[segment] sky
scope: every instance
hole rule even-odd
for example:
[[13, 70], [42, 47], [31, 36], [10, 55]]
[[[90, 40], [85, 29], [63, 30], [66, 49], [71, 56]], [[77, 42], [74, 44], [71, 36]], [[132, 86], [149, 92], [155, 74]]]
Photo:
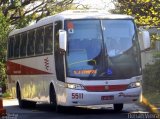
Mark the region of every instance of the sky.
[[105, 10], [114, 9], [114, 6], [112, 2], [111, 4], [111, 0], [75, 0], [75, 3], [80, 3], [81, 4], [90, 6], [92, 9], [98, 9]]

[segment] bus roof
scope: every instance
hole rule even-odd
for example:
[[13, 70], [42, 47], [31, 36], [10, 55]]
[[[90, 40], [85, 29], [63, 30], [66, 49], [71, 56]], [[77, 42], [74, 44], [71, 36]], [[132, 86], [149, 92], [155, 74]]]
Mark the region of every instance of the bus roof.
[[62, 12], [57, 15], [59, 15], [65, 19], [90, 19], [94, 18], [97, 19], [95, 18], [100, 19], [104, 19], [102, 18], [106, 19], [104, 18], [109, 19], [132, 19], [134, 18], [128, 15], [112, 14], [106, 11], [100, 10], [95, 11], [97, 10], [86, 10], [88, 11], [84, 10], [68, 10], [63, 12]]
[[62, 12], [55, 15], [46, 17], [40, 20], [36, 23], [30, 26], [25, 27], [21, 29], [17, 29], [12, 31], [9, 35], [10, 36], [14, 35], [15, 34], [21, 33], [26, 31], [29, 30], [45, 25], [52, 23], [55, 21], [60, 20], [71, 19], [69, 20], [76, 19], [133, 19], [133, 17], [128, 15], [112, 14], [105, 11], [100, 10], [96, 11], [98, 10], [68, 10], [63, 12]]

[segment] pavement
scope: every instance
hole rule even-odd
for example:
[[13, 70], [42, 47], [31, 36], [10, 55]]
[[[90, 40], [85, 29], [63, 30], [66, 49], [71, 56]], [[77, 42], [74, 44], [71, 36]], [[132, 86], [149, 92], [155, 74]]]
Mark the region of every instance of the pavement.
[[[88, 119], [89, 115], [92, 119], [98, 119], [96, 118], [105, 119], [107, 118], [118, 119], [116, 118], [121, 119], [136, 118], [148, 116], [156, 116], [156, 119], [160, 118], [160, 114], [156, 115], [153, 114], [156, 113], [157, 109], [155, 106], [152, 106], [144, 97], [143, 101], [143, 105], [139, 103], [125, 104], [122, 112], [120, 113], [114, 113], [113, 110], [113, 106], [111, 105], [101, 105], [89, 106], [80, 108], [76, 108], [70, 109], [73, 111], [68, 111], [67, 114], [63, 113], [62, 114], [56, 113], [54, 109], [48, 104], [38, 104], [35, 109], [20, 109], [18, 106], [18, 100], [16, 99], [3, 99], [3, 105], [6, 110], [7, 110], [7, 117], [15, 117], [17, 116], [19, 118], [11, 118], [13, 119], [44, 119], [44, 117], [48, 119], [50, 119], [54, 117], [56, 119], [79, 119]], [[15, 114], [13, 115], [8, 115], [9, 114]], [[70, 112], [74, 111], [73, 112], [73, 113]], [[10, 118], [6, 118], [9, 119], [11, 119]], [[155, 107], [156, 109], [154, 109]]]
[[[143, 101], [142, 102], [143, 106], [144, 106], [153, 112], [158, 112], [156, 111], [160, 112], [160, 107], [157, 107], [152, 104], [151, 105], [145, 97], [143, 97]], [[127, 110], [134, 111], [136, 108], [137, 112], [139, 110], [144, 111], [146, 110], [142, 107], [138, 105], [140, 105], [138, 102], [135, 106], [135, 104], [129, 104], [125, 105], [124, 109], [125, 108]], [[16, 99], [3, 99], [3, 106], [5, 107], [10, 106], [14, 106], [18, 105], [18, 100]], [[107, 105], [107, 107], [106, 106], [99, 105], [92, 107], [93, 106], [87, 106], [90, 107], [95, 108], [93, 107], [97, 108], [111, 108], [112, 106], [111, 105]], [[133, 108], [130, 108], [131, 107]]]
[[[129, 104], [125, 104], [123, 110], [127, 110], [126, 111], [134, 113], [134, 112], [137, 113], [141, 112], [146, 113], [144, 112], [148, 113], [148, 111], [145, 107], [144, 109], [144, 106], [139, 104], [140, 103], [133, 103]], [[5, 108], [13, 106], [18, 106], [18, 100], [16, 99], [3, 99], [3, 105]], [[86, 106], [86, 108], [95, 109], [113, 109], [113, 108], [112, 104], [108, 104], [106, 105], [98, 105], [90, 106]]]

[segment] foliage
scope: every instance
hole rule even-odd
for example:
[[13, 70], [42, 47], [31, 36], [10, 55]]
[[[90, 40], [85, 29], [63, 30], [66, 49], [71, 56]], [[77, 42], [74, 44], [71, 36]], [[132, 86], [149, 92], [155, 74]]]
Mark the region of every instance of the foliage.
[[3, 15], [7, 18], [8, 18], [8, 22], [9, 22], [17, 28], [25, 27], [26, 26], [34, 20], [38, 21], [40, 19], [46, 16], [52, 15], [59, 12], [69, 9], [73, 9], [74, 8], [73, 3], [74, 0], [59, 0], [61, 1], [53, 0], [1, 0], [0, 2], [0, 6], [2, 10]]
[[159, 89], [160, 83], [160, 78], [159, 80], [160, 74], [160, 61], [157, 61], [155, 64], [151, 65], [147, 65], [143, 72], [143, 95], [148, 99], [150, 103], [156, 105], [156, 106], [160, 106], [160, 87]]
[[6, 78], [6, 70], [5, 65], [6, 51], [6, 47], [7, 45], [6, 46], [7, 41], [6, 43], [7, 36], [9, 32], [10, 28], [9, 29], [9, 24], [7, 23], [7, 19], [0, 10], [0, 88], [1, 86], [3, 90], [5, 88]]
[[6, 41], [9, 30], [9, 23], [8, 25], [7, 20], [1, 12], [0, 13], [0, 62], [4, 62], [5, 60], [6, 46]]
[[160, 61], [156, 61], [158, 62], [154, 62], [156, 63], [152, 65], [147, 65], [143, 72], [143, 79], [144, 83], [143, 81], [144, 89], [146, 91], [151, 90], [152, 91], [156, 91], [160, 92], [160, 87], [159, 89], [160, 83], [160, 78], [159, 80], [160, 74]]
[[160, 35], [159, 35], [156, 33], [150, 33], [151, 44], [151, 48], [155, 48], [156, 42], [156, 41], [160, 40]]
[[5, 98], [11, 98], [11, 96], [9, 92], [6, 92], [2, 94], [2, 97]]
[[140, 26], [160, 26], [160, 1], [158, 0], [116, 0], [115, 4], [116, 6], [116, 10], [112, 11], [115, 13], [121, 13], [131, 15], [135, 17], [135, 19], [136, 23]]
[[5, 66], [4, 62], [5, 64], [6, 50], [6, 41], [8, 33], [10, 29], [9, 28], [9, 23], [8, 25], [7, 20], [1, 12], [0, 13], [0, 30], [1, 28], [0, 33], [0, 87], [4, 88], [3, 87], [5, 86], [6, 74], [6, 70]]
[[5, 86], [6, 80], [6, 71], [5, 64], [1, 62], [0, 63], [0, 87], [4, 88], [3, 87]]
[[160, 58], [160, 52], [154, 52], [153, 57], [156, 58]]

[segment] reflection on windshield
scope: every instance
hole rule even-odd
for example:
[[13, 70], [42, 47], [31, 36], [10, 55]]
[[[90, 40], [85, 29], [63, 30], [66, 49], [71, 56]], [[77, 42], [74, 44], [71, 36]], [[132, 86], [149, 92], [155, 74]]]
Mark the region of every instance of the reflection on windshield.
[[135, 33], [134, 28], [134, 23], [133, 25], [132, 21], [126, 20], [103, 20], [102, 22], [103, 26], [104, 40], [106, 47], [107, 47], [108, 55], [111, 57], [121, 54], [126, 51], [133, 46], [132, 41], [132, 37], [133, 37]]
[[[68, 50], [67, 61], [69, 74], [72, 76], [86, 77], [87, 76], [92, 72], [95, 76], [97, 72], [95, 68], [96, 62], [94, 59], [95, 58], [100, 54], [101, 50], [101, 41], [102, 41], [100, 29], [100, 21], [98, 20], [93, 20], [90, 22], [92, 20], [81, 20], [79, 21], [69, 21], [67, 22], [68, 40]], [[92, 64], [94, 65], [89, 65]]]
[[69, 21], [65, 21], [65, 28], [68, 34], [68, 47], [66, 59], [67, 63], [67, 72], [68, 76], [72, 77], [87, 78], [97, 78], [95, 79], [108, 77], [112, 79], [120, 78], [118, 79], [131, 77], [140, 74], [140, 56], [138, 42], [136, 37], [135, 36], [135, 32], [134, 25], [132, 21], [133, 20], [67, 20]]

